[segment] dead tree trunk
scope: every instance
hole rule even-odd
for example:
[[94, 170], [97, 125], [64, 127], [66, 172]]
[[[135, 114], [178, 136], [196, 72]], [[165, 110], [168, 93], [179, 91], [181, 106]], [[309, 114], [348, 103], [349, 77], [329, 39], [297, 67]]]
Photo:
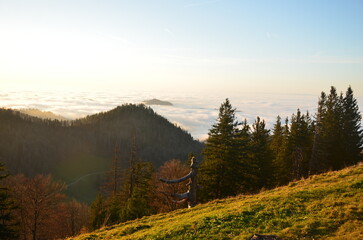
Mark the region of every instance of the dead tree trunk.
[[197, 197], [196, 192], [198, 187], [197, 182], [197, 173], [198, 163], [195, 159], [194, 156], [191, 160], [191, 171], [185, 176], [179, 179], [169, 180], [164, 179], [160, 179], [162, 182], [170, 184], [177, 183], [179, 183], [188, 179], [189, 179], [189, 183], [187, 184], [188, 188], [188, 191], [184, 193], [180, 194], [169, 194], [181, 200], [178, 201], [181, 202], [188, 201], [188, 206], [189, 208], [194, 207], [197, 203]]

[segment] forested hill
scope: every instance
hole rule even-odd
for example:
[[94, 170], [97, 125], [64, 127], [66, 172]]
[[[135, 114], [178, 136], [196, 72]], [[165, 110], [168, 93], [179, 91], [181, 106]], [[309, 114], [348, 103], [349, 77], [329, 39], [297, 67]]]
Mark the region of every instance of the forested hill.
[[[137, 157], [142, 160], [152, 162], [156, 167], [168, 160], [173, 159], [185, 160], [191, 151], [199, 157], [203, 145], [192, 138], [189, 133], [176, 126], [144, 105], [137, 105], [127, 104], [116, 108], [110, 111], [97, 114], [73, 121], [64, 121], [40, 119], [26, 115], [16, 111], [7, 109], [0, 109], [0, 159], [12, 174], [22, 173], [28, 176], [33, 176], [40, 173], [51, 173], [56, 177], [69, 183], [84, 175], [100, 173], [109, 170], [116, 149], [118, 149], [117, 157], [120, 162], [122, 168], [127, 168], [132, 146]], [[93, 179], [94, 182], [100, 179]]]

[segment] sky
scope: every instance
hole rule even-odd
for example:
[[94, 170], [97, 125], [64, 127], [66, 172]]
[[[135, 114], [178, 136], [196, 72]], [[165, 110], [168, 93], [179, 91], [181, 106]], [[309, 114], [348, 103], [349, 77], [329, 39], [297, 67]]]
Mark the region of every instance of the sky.
[[115, 91], [127, 89], [145, 91], [165, 91], [180, 94], [184, 92], [217, 93], [225, 95], [252, 93], [311, 94], [318, 96], [322, 90], [328, 91], [331, 84], [344, 91], [350, 84], [358, 97], [363, 95], [363, 0], [273, 0], [168, 0], [96, 1], [64, 0], [60, 1], [38, 0], [0, 0], [0, 88], [14, 90], [23, 89], [61, 89], [79, 91]]

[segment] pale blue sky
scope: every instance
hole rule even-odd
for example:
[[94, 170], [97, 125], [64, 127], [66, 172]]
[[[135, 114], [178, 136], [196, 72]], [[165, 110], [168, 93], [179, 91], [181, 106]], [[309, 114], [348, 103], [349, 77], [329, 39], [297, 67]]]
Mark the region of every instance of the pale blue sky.
[[357, 95], [363, 95], [363, 0], [306, 0], [302, 1], [284, 0], [249, 1], [225, 0], [206, 0], [194, 1], [190, 0], [156, 1], [151, 0], [113, 1], [36, 1], [0, 0], [0, 86], [47, 88], [114, 90], [121, 88], [138, 89], [147, 91], [160, 90], [186, 91], [191, 89], [201, 92], [263, 92], [309, 94], [317, 94], [333, 85], [344, 91], [350, 84]]

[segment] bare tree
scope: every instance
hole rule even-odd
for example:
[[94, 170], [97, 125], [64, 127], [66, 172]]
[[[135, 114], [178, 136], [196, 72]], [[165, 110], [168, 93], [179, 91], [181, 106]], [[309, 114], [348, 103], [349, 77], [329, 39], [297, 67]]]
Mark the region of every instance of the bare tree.
[[71, 201], [63, 204], [62, 207], [64, 208], [65, 212], [65, 217], [63, 222], [64, 226], [64, 232], [68, 236], [74, 236], [80, 233], [82, 229], [86, 228], [88, 222], [89, 216], [89, 207], [85, 204], [83, 204], [75, 200]]
[[22, 175], [17, 175], [9, 178], [8, 184], [11, 184], [15, 198], [18, 200], [19, 210], [18, 216], [21, 223], [21, 239], [30, 239], [34, 240], [39, 239], [51, 239], [61, 237], [62, 233], [58, 230], [60, 230], [56, 225], [58, 221], [64, 217], [64, 212], [60, 206], [62, 201], [65, 199], [65, 195], [61, 193], [66, 186], [62, 183], [54, 181], [50, 175], [45, 176], [43, 175], [38, 175], [31, 179], [27, 178]]
[[153, 185], [155, 186], [153, 206], [156, 208], [157, 212], [168, 212], [182, 207], [182, 205], [176, 203], [171, 195], [171, 194], [175, 194], [186, 191], [187, 187], [185, 183], [169, 184], [165, 184], [159, 181], [160, 178], [167, 179], [175, 179], [185, 175], [189, 172], [189, 167], [178, 160], [173, 159], [168, 161], [161, 166], [158, 171], [154, 176], [153, 181]]

